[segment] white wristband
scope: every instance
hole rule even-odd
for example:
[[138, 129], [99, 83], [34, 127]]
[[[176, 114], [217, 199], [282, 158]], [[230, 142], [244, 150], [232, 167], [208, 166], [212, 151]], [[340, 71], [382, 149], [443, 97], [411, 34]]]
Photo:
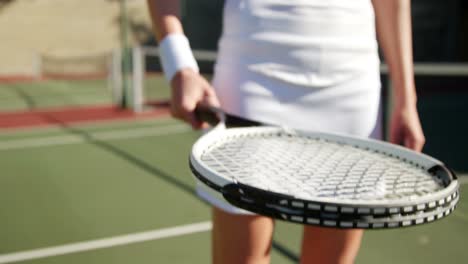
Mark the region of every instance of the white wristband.
[[170, 82], [176, 73], [180, 70], [184, 68], [190, 68], [199, 73], [199, 68], [191, 50], [190, 45], [188, 39], [185, 35], [181, 34], [169, 34], [161, 41], [159, 45], [160, 57], [161, 62], [165, 76], [166, 80]]

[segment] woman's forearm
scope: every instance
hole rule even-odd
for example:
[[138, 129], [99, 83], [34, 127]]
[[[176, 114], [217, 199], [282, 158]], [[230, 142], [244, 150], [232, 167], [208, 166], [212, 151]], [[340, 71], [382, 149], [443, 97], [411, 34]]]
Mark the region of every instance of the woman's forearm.
[[182, 25], [179, 18], [180, 16], [180, 0], [147, 0], [152, 20], [154, 33], [159, 41], [163, 39], [167, 35], [173, 33], [183, 33]]
[[383, 51], [387, 63], [389, 67], [392, 82], [392, 86], [394, 90], [394, 101], [397, 105], [404, 106], [412, 106], [416, 104], [416, 96], [414, 80], [412, 41], [411, 18], [411, 0], [372, 0], [376, 15], [377, 32], [379, 39], [379, 43]]

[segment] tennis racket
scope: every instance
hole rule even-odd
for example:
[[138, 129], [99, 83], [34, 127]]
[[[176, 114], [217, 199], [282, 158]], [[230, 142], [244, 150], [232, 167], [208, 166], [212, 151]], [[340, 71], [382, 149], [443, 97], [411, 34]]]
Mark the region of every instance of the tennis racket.
[[229, 203], [252, 212], [291, 222], [337, 228], [361, 228], [370, 229], [403, 227], [432, 222], [448, 215], [454, 210], [459, 199], [459, 184], [454, 173], [441, 162], [433, 158], [390, 143], [336, 134], [298, 131], [282, 127], [270, 126], [258, 126], [227, 129], [224, 123], [225, 115], [219, 108], [197, 107], [199, 118], [212, 124], [219, 122], [213, 129], [195, 142], [192, 149], [189, 163], [194, 176], [211, 188], [221, 193]]

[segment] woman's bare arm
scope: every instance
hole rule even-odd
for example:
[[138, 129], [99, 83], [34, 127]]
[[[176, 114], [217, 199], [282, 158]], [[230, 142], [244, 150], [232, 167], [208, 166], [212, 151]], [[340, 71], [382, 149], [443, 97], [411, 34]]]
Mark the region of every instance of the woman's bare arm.
[[159, 41], [169, 34], [174, 33], [178, 33], [183, 34], [183, 30], [182, 25], [180, 21], [180, 0], [147, 0], [148, 4], [150, 13], [153, 23], [153, 30], [156, 37]]
[[379, 43], [384, 53], [385, 59], [389, 67], [392, 82], [394, 109], [392, 114], [392, 118], [390, 132], [390, 140], [394, 143], [402, 143], [409, 148], [420, 151], [423, 146], [425, 141], [417, 112], [416, 105], [417, 98], [414, 79], [413, 62], [411, 21], [411, 0], [372, 0], [376, 16], [377, 31], [379, 39]]

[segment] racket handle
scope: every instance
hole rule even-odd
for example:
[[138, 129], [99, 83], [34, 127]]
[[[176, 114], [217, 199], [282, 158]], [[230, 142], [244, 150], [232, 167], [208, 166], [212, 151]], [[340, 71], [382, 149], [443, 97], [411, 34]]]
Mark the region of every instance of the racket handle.
[[217, 124], [221, 122], [225, 123], [225, 116], [224, 112], [220, 108], [212, 106], [202, 105], [197, 105], [195, 112], [196, 117], [201, 121], [207, 122], [208, 123], [212, 126], [216, 126]]

